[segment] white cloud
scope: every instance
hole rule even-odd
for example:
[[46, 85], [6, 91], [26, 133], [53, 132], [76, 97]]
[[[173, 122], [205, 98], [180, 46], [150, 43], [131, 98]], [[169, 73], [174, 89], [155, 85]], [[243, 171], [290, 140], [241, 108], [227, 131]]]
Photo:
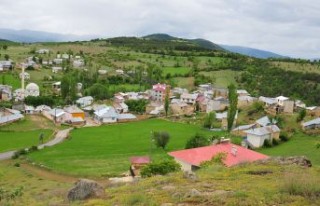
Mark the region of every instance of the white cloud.
[[27, 0], [1, 0], [0, 9], [0, 27], [5, 28], [38, 30], [52, 32], [84, 35], [90, 35], [94, 34], [106, 37], [119, 36], [138, 36], [161, 32], [188, 38], [205, 38], [217, 43], [245, 46], [268, 50], [282, 54], [298, 57], [320, 57], [320, 40], [318, 36], [320, 29], [320, 4], [315, 0], [266, 0], [262, 1], [250, 0], [166, 0], [159, 1], [153, 0], [124, 0], [120, 1], [108, 0]]

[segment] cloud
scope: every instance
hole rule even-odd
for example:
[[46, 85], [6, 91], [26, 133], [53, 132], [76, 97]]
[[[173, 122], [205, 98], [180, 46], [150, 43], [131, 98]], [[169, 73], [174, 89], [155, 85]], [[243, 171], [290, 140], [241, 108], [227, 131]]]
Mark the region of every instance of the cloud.
[[61, 1], [51, 0], [1, 0], [0, 9], [0, 27], [5, 28], [38, 30], [51, 32], [84, 35], [99, 35], [104, 37], [121, 36], [140, 36], [152, 33], [167, 33], [187, 38], [206, 38], [216, 43], [245, 46], [268, 50], [282, 54], [297, 57], [320, 57], [320, 39], [317, 37], [320, 31], [320, 6], [316, 0], [266, 0], [262, 1], [248, 0], [166, 0], [159, 1], [153, 0], [124, 0], [120, 1], [108, 0], [65, 0]]

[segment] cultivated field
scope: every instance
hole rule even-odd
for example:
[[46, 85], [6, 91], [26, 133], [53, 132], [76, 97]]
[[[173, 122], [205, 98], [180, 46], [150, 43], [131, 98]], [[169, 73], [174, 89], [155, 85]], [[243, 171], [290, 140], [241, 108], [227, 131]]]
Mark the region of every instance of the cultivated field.
[[[166, 152], [174, 150], [183, 149], [187, 141], [190, 137], [198, 132], [204, 133], [208, 136], [214, 133], [202, 129], [198, 126], [179, 123], [175, 123], [163, 120], [155, 119], [137, 122], [104, 126], [98, 127], [77, 129], [71, 132], [71, 138], [60, 144], [52, 148], [47, 148], [41, 151], [30, 154], [29, 158], [35, 162], [43, 164], [49, 168], [59, 172], [76, 175], [87, 176], [110, 176], [119, 175], [129, 169], [129, 157], [139, 155], [150, 155], [154, 161], [162, 159], [169, 158]], [[165, 152], [159, 148], [155, 148], [154, 144], [151, 140], [151, 131], [166, 131], [172, 136]]]

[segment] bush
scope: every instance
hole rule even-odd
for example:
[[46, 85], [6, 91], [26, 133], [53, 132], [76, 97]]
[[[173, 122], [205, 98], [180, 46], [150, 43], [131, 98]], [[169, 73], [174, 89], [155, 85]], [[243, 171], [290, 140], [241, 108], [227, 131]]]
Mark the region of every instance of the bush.
[[279, 144], [279, 141], [277, 139], [273, 138], [272, 141], [272, 145], [274, 145], [274, 146]]
[[264, 142], [263, 147], [269, 148], [272, 147], [272, 141], [267, 139], [265, 139]]
[[204, 146], [208, 146], [210, 144], [210, 140], [202, 135], [201, 134], [197, 134], [193, 136], [187, 141], [185, 148], [187, 149], [200, 147]]
[[154, 140], [157, 147], [161, 147], [161, 148], [165, 149], [165, 148], [168, 143], [170, 139], [170, 136], [168, 132], [153, 132], [153, 140]]
[[12, 157], [12, 159], [16, 159], [20, 157], [19, 156], [27, 154], [27, 151], [24, 149], [19, 149], [21, 150], [17, 150]]
[[145, 166], [141, 169], [141, 173], [140, 173], [142, 177], [150, 177], [156, 175], [165, 175], [171, 172], [179, 171], [181, 166], [179, 164], [172, 160], [166, 160], [161, 162], [155, 163], [151, 163]]
[[301, 111], [300, 109], [298, 116], [296, 120], [298, 122], [300, 122], [305, 118], [306, 114], [306, 109], [302, 109]]
[[288, 134], [287, 133], [282, 131], [283, 132], [281, 132], [279, 137], [281, 141], [285, 142], [289, 140]]
[[20, 167], [20, 163], [16, 162], [15, 164], [14, 162], [14, 167]]

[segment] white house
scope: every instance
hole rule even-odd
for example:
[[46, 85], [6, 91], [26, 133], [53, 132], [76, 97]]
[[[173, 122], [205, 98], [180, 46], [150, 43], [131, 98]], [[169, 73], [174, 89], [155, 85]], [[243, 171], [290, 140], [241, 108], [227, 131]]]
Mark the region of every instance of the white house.
[[256, 123], [260, 125], [261, 127], [265, 127], [266, 126], [271, 125], [271, 122], [268, 116], [264, 116], [264, 117], [259, 118], [261, 119], [256, 120]]
[[249, 146], [253, 148], [258, 148], [263, 146], [265, 140], [267, 140], [271, 141], [273, 138], [278, 139], [279, 137], [280, 129], [275, 125], [271, 125], [269, 126], [257, 128], [253, 128], [245, 131], [243, 131], [247, 134], [246, 141]]
[[180, 96], [180, 100], [185, 103], [190, 104], [195, 104], [196, 100], [198, 96], [198, 94], [194, 94], [184, 93]]
[[277, 104], [281, 106], [284, 106], [284, 102], [290, 99], [287, 97], [281, 96], [279, 96], [275, 98], [277, 100]]
[[24, 107], [24, 113], [27, 114], [34, 114], [35, 110], [36, 109], [32, 106], [26, 105]]
[[0, 109], [0, 125], [2, 125], [17, 121], [24, 118], [24, 117], [20, 112], [20, 111], [15, 110], [11, 109], [3, 108], [5, 109]]
[[266, 106], [276, 105], [278, 103], [277, 99], [268, 97], [260, 96], [259, 99], [259, 101], [263, 102], [265, 105]]
[[94, 119], [96, 122], [103, 123], [112, 123], [117, 122], [118, 118], [118, 114], [114, 108], [109, 106], [101, 109], [97, 109], [94, 113]]
[[53, 60], [53, 63], [56, 64], [62, 64], [63, 60], [64, 59], [59, 58], [57, 58]]
[[52, 72], [55, 73], [61, 72], [63, 69], [62, 67], [52, 67]]
[[128, 105], [127, 105], [123, 102], [119, 103], [114, 103], [114, 107], [118, 113], [127, 113], [128, 111]]
[[313, 129], [320, 129], [320, 118], [315, 118], [317, 119], [313, 119], [313, 120], [302, 123], [302, 126], [304, 130]]
[[49, 49], [40, 49], [36, 51], [36, 53], [41, 54], [48, 54], [49, 53]]
[[84, 107], [88, 106], [92, 104], [94, 100], [93, 97], [89, 96], [85, 96], [85, 97], [80, 98], [77, 100], [76, 101], [77, 104], [81, 106], [79, 107]]
[[250, 96], [250, 95], [246, 90], [242, 89], [238, 90], [237, 91], [238, 96]]

